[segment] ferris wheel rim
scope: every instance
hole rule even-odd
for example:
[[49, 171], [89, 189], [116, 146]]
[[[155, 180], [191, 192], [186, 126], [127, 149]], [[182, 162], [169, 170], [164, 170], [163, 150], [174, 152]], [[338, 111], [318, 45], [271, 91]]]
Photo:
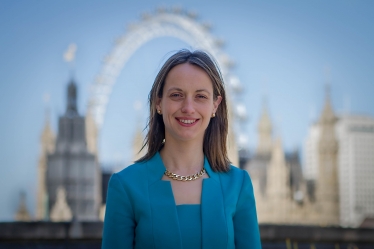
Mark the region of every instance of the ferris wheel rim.
[[[113, 48], [105, 59], [102, 68], [91, 86], [91, 90], [88, 105], [88, 113], [92, 116], [98, 130], [102, 127], [104, 120], [106, 109], [112, 89], [115, 84], [118, 77], [127, 62], [136, 51], [147, 42], [159, 37], [174, 37], [183, 41], [197, 49], [201, 49], [212, 55], [216, 60], [220, 67], [225, 81], [230, 81], [231, 76], [230, 68], [233, 64], [229, 57], [221, 49], [222, 43], [211, 34], [206, 26], [196, 21], [193, 15], [184, 15], [181, 11], [177, 12], [159, 11], [153, 15], [143, 15], [143, 19], [138, 23], [130, 25], [127, 33], [118, 38]], [[230, 85], [228, 84], [228, 90], [230, 91]], [[234, 75], [233, 79], [238, 79]]]

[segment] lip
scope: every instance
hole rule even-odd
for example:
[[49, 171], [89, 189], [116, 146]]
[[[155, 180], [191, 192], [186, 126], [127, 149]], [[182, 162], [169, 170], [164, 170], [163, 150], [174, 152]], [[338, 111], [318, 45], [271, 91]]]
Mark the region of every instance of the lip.
[[[190, 127], [195, 125], [200, 119], [192, 118], [181, 117], [177, 117], [175, 118], [180, 125], [186, 127]], [[188, 122], [183, 122], [180, 120], [186, 121]], [[190, 122], [192, 123], [189, 123]]]

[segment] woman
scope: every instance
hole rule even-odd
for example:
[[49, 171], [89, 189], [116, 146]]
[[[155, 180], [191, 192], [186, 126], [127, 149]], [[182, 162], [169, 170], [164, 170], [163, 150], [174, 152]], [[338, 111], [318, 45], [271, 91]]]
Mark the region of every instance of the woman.
[[252, 185], [248, 173], [230, 165], [227, 155], [226, 143], [228, 127], [227, 103], [223, 80], [216, 63], [204, 52], [182, 50], [170, 57], [162, 67], [156, 78], [149, 95], [150, 113], [147, 136], [143, 148], [147, 147], [146, 155], [132, 165], [111, 177], [109, 184], [103, 234], [102, 248], [215, 248], [247, 248], [256, 249], [261, 247]]

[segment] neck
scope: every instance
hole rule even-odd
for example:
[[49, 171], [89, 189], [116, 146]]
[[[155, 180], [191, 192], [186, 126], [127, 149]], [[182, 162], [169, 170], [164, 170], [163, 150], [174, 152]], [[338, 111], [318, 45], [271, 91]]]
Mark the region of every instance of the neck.
[[187, 175], [194, 174], [202, 169], [204, 164], [204, 160], [203, 147], [202, 142], [197, 144], [196, 142], [175, 142], [166, 139], [165, 144], [163, 148], [160, 152], [163, 162], [165, 166], [170, 172], [182, 175]]

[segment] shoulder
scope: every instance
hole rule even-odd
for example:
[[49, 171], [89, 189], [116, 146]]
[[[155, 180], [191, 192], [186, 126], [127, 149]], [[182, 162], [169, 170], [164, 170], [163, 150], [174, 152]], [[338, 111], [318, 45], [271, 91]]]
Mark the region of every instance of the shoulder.
[[228, 173], [234, 176], [238, 176], [238, 175], [242, 176], [247, 174], [248, 175], [247, 171], [239, 168], [233, 165], [230, 165], [230, 169], [229, 169]]
[[230, 165], [230, 169], [228, 172], [222, 173], [218, 173], [222, 187], [223, 191], [231, 191], [236, 193], [240, 193], [243, 189], [243, 188], [247, 188], [252, 189], [252, 185], [250, 177], [247, 171], [239, 168], [232, 165]]
[[228, 172], [222, 173], [218, 173], [221, 179], [221, 181], [225, 181], [229, 182], [236, 181], [234, 182], [240, 181], [238, 182], [243, 181], [250, 178], [248, 172], [237, 167], [232, 165], [230, 165], [230, 168]]
[[122, 184], [129, 183], [135, 183], [140, 181], [138, 180], [142, 178], [142, 177], [146, 177], [147, 173], [147, 169], [146, 164], [148, 162], [138, 162], [131, 165], [130, 165], [118, 172], [113, 174], [111, 178], [117, 178]]

